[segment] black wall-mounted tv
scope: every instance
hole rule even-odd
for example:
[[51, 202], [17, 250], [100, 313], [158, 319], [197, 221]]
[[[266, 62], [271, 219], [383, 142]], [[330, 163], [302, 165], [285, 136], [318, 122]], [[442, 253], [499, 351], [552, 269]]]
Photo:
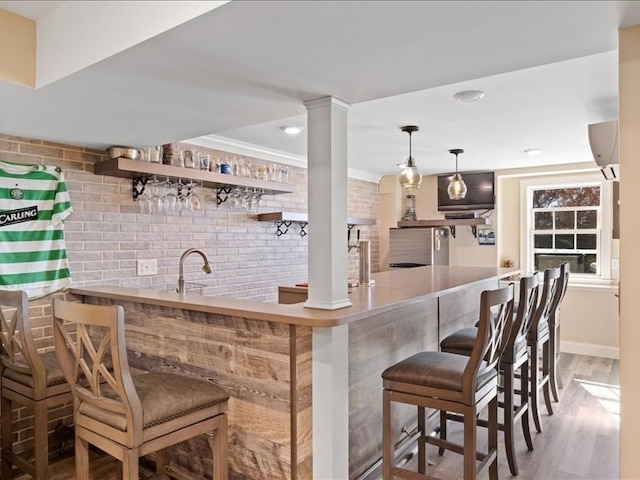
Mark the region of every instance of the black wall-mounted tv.
[[461, 175], [467, 187], [467, 193], [465, 198], [460, 200], [451, 200], [447, 192], [447, 188], [453, 174], [443, 175], [438, 176], [438, 211], [478, 210], [494, 209], [495, 205], [494, 182], [494, 172], [461, 172]]

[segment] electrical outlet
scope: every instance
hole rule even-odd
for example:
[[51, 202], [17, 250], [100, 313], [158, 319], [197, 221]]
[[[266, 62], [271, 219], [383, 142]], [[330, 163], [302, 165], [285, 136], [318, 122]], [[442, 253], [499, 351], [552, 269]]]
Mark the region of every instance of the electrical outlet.
[[145, 259], [143, 260], [137, 260], [137, 276], [144, 276], [153, 275], [157, 274], [157, 259]]

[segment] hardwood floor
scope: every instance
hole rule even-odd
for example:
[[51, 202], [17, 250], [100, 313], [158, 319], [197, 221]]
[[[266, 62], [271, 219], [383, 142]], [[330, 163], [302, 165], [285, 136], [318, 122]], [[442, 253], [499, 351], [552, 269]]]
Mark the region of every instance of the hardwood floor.
[[[537, 434], [532, 430], [534, 450], [530, 453], [526, 448], [520, 429], [517, 429], [517, 459], [520, 470], [519, 480], [613, 480], [619, 477], [618, 453], [619, 413], [619, 362], [615, 360], [561, 353], [559, 374], [564, 387], [559, 390], [560, 402], [553, 404], [555, 415], [547, 416], [545, 406], [541, 405], [543, 433]], [[428, 468], [428, 473], [444, 480], [453, 480], [461, 478], [461, 457], [449, 451], [439, 458], [436, 447], [431, 446], [428, 450], [429, 458], [435, 465]], [[96, 456], [91, 459], [91, 480], [115, 480], [116, 462], [108, 457]], [[73, 457], [52, 465], [50, 480], [74, 480]], [[501, 479], [512, 478], [505, 457], [502, 446], [499, 451], [499, 475]], [[461, 431], [461, 427], [452, 422], [449, 427], [451, 440]], [[485, 435], [484, 429], [479, 429], [479, 444], [484, 443]], [[488, 480], [488, 472], [483, 472], [479, 479]], [[18, 480], [28, 480], [24, 475]], [[499, 438], [502, 442], [502, 433]]]

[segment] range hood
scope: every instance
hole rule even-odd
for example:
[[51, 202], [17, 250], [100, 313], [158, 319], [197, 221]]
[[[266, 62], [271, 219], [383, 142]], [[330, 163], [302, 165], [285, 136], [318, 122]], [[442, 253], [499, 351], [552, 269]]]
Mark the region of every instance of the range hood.
[[602, 173], [607, 180], [615, 180], [619, 179], [618, 170], [619, 159], [618, 154], [618, 121], [610, 121], [592, 124], [588, 124], [588, 133], [589, 141], [593, 156]]

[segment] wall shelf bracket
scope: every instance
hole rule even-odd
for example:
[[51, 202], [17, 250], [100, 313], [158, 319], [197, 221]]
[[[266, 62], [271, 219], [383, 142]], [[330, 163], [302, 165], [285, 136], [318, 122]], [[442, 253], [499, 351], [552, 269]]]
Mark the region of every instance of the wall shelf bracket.
[[[451, 233], [451, 235], [454, 239], [456, 236], [456, 226], [454, 225], [449, 225], [449, 229]], [[477, 239], [477, 226], [475, 225], [470, 225], [471, 231], [475, 239], [476, 237]]]
[[222, 187], [217, 188], [216, 194], [216, 198], [217, 206], [219, 206], [228, 200], [230, 193], [231, 195], [232, 187], [228, 186], [224, 186]]
[[277, 221], [276, 224], [276, 236], [279, 237], [287, 233], [289, 228], [293, 222], [284, 220], [281, 221]]
[[145, 189], [148, 179], [147, 177], [133, 177], [132, 180], [132, 196], [134, 200], [144, 193]]

